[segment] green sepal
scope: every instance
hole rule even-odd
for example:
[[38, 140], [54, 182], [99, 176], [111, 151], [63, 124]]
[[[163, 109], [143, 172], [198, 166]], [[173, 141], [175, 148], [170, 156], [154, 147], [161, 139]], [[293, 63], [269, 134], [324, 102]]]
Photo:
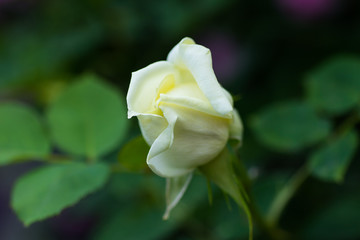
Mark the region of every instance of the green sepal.
[[166, 206], [167, 204], [166, 210], [163, 216], [163, 219], [166, 220], [169, 218], [171, 210], [176, 206], [181, 199], [188, 187], [191, 181], [193, 173], [191, 172], [189, 173], [179, 177], [167, 178], [166, 181]]
[[214, 159], [210, 162], [200, 167], [199, 169], [207, 178], [209, 180], [215, 183], [225, 193], [232, 197], [237, 204], [244, 209], [248, 219], [249, 225], [249, 239], [252, 239], [253, 231], [253, 225], [251, 212], [249, 206], [249, 199], [246, 193], [245, 187], [241, 181], [239, 181], [236, 175], [232, 164], [232, 160], [235, 156], [231, 154], [228, 148], [224, 148], [224, 150]]

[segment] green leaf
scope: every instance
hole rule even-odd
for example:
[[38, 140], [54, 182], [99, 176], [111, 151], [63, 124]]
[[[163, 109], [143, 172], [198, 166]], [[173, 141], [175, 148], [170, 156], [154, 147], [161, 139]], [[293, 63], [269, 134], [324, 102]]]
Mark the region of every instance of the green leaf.
[[138, 136], [127, 143], [125, 145], [120, 151], [118, 156], [118, 160], [123, 167], [128, 170], [132, 172], [142, 172], [147, 169], [148, 169], [146, 162], [147, 156], [148, 153], [150, 148], [145, 141], [142, 136]]
[[109, 174], [109, 170], [107, 165], [101, 164], [88, 165], [74, 162], [75, 163], [48, 166], [37, 169], [21, 177], [16, 183], [12, 193], [11, 204], [18, 216], [23, 222], [27, 226], [37, 221], [59, 214], [63, 209], [76, 203], [82, 198], [100, 188], [105, 184]]
[[50, 150], [50, 144], [38, 115], [31, 109], [19, 103], [1, 103], [0, 108], [0, 165], [7, 164], [19, 160], [23, 160], [33, 158], [43, 158], [49, 154]]
[[124, 101], [118, 92], [95, 76], [91, 75], [85, 75], [67, 89], [64, 92], [50, 107], [47, 115], [52, 134], [53, 139], [60, 148], [72, 154], [79, 155], [84, 155], [91, 159], [95, 159], [113, 150], [117, 147], [125, 135], [127, 127], [126, 108]]
[[323, 139], [329, 134], [331, 126], [330, 122], [317, 116], [314, 110], [309, 106], [301, 102], [285, 102], [272, 105], [258, 113], [252, 120], [251, 125], [258, 139], [273, 149], [280, 151], [298, 151]]
[[338, 138], [325, 145], [312, 154], [309, 160], [309, 167], [313, 174], [321, 179], [328, 181], [332, 181], [339, 182], [343, 181], [344, 176], [346, 171], [355, 152], [358, 144], [358, 139], [356, 133], [352, 131], [338, 137]]
[[344, 113], [357, 105], [360, 101], [360, 59], [352, 57], [336, 57], [326, 62], [309, 74], [305, 83], [308, 101], [317, 108], [325, 111], [331, 114], [338, 115]]

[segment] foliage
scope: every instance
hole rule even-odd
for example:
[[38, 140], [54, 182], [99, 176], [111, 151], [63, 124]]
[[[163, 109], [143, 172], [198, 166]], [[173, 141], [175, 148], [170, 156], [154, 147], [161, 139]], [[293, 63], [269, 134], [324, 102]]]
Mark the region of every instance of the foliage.
[[322, 65], [315, 71], [311, 72], [307, 78], [306, 83], [307, 100], [318, 109], [323, 110], [334, 115], [343, 113], [357, 106], [357, 105], [360, 100], [360, 83], [359, 79], [360, 75], [360, 60], [355, 57], [344, 57], [340, 56], [330, 60]]
[[[3, 117], [0, 125], [3, 133], [1, 143], [4, 150], [1, 154], [2, 164], [13, 162], [18, 159], [27, 160], [37, 159], [47, 162], [54, 162], [54, 165], [35, 170], [19, 178], [14, 188], [11, 202], [14, 209], [21, 220], [27, 225], [59, 213], [65, 208], [76, 203], [80, 199], [104, 185], [109, 174], [109, 166], [104, 164], [89, 164], [95, 161], [101, 161], [100, 157], [116, 148], [125, 135], [127, 127], [127, 122], [124, 117], [125, 105], [119, 94], [95, 76], [87, 74], [63, 91], [55, 101], [49, 105], [47, 117], [51, 141], [71, 155], [53, 155], [50, 151], [50, 142], [38, 117], [29, 107], [14, 103], [5, 103], [0, 108]], [[83, 157], [87, 158], [88, 164], [84, 163]]]
[[88, 166], [82, 163], [69, 163], [49, 166], [38, 169], [27, 174], [19, 179], [14, 187], [12, 199], [12, 206], [17, 213], [20, 219], [27, 225], [37, 221], [59, 213], [63, 209], [79, 201], [81, 198], [103, 186], [107, 179], [110, 170], [103, 164], [96, 164]]
[[279, 149], [281, 151], [298, 151], [323, 139], [330, 133], [330, 123], [325, 119], [320, 118], [312, 108], [305, 103], [299, 102], [287, 102], [271, 106], [259, 113], [252, 121], [252, 126], [259, 139], [260, 139], [265, 143], [275, 149]]
[[352, 132], [344, 133], [340, 136], [333, 140], [328, 144], [324, 146], [312, 154], [309, 160], [309, 167], [313, 174], [322, 179], [327, 180], [339, 182], [343, 181], [344, 176], [356, 149], [358, 141], [356, 132]]
[[80, 80], [67, 89], [50, 105], [47, 113], [47, 117], [53, 140], [63, 150], [72, 154], [85, 156], [91, 159], [97, 159], [115, 148], [126, 133], [127, 124], [127, 120], [125, 116], [125, 104], [119, 94], [110, 87], [99, 81], [97, 77], [89, 75], [83, 75]]
[[50, 151], [50, 147], [49, 140], [42, 125], [41, 121], [38, 116], [34, 111], [34, 110], [24, 105], [17, 103], [5, 102], [0, 105], [0, 113], [1, 117], [0, 122], [0, 147], [1, 151], [0, 160], [0, 165], [7, 164], [20, 160], [24, 160], [30, 158], [39, 158], [47, 156]]

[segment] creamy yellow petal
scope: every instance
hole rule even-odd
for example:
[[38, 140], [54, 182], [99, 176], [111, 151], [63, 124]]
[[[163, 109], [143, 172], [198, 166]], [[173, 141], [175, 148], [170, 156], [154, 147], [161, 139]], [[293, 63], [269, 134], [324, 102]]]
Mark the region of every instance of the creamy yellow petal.
[[185, 38], [171, 50], [168, 56], [167, 60], [172, 63], [178, 68], [187, 70], [191, 73], [199, 87], [207, 98], [215, 110], [221, 114], [225, 115], [230, 114], [233, 108], [232, 105], [223, 89], [218, 82], [213, 70], [212, 66], [212, 62], [210, 50], [200, 45], [195, 44], [191, 39]]
[[155, 109], [153, 105], [155, 99], [158, 93], [158, 89], [162, 81], [169, 75], [174, 75], [175, 79], [179, 72], [175, 69], [173, 64], [165, 61], [160, 61], [152, 64], [140, 70], [133, 73], [131, 79], [127, 97], [128, 113], [128, 117], [136, 116], [140, 114], [151, 114], [156, 115], [156, 113], [152, 113]]
[[165, 93], [160, 96], [156, 103], [157, 107], [163, 103], [169, 103], [179, 105], [211, 115], [228, 118], [231, 118], [231, 116], [224, 116], [220, 113], [216, 112], [206, 97], [195, 82], [189, 82], [191, 83], [181, 84], [175, 87], [169, 91]]
[[235, 109], [234, 108], [233, 114], [232, 121], [230, 125], [230, 138], [238, 140], [241, 144], [243, 132], [243, 125], [239, 114], [237, 110]]
[[147, 159], [147, 163], [152, 170], [159, 175], [165, 177], [177, 177], [189, 173], [199, 166], [206, 163], [214, 158], [224, 147], [229, 136], [229, 120], [208, 114], [181, 106], [169, 103], [163, 103], [160, 106], [169, 125], [167, 127], [154, 142], [151, 147]]
[[139, 126], [145, 141], [147, 142], [149, 146], [151, 146], [161, 133], [165, 130], [168, 125], [168, 123], [166, 119], [157, 115], [138, 115]]

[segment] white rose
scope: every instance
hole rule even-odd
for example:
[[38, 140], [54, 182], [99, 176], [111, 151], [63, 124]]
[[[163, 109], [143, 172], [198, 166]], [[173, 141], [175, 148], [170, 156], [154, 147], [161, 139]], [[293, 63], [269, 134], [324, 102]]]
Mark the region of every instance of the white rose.
[[[196, 43], [191, 38], [185, 38], [170, 51], [166, 61], [159, 61], [133, 73], [127, 95], [128, 117], [137, 116], [144, 139], [151, 146], [147, 158], [147, 164], [158, 175], [172, 179], [181, 178], [188, 176], [198, 167], [207, 163], [215, 158], [224, 148], [229, 138], [241, 140], [242, 132], [242, 126], [238, 113], [234, 109], [231, 95], [221, 87], [217, 80], [213, 70], [210, 50]], [[178, 189], [180, 196], [184, 192], [191, 177], [187, 177], [182, 189]], [[173, 184], [168, 182], [168, 187]]]

